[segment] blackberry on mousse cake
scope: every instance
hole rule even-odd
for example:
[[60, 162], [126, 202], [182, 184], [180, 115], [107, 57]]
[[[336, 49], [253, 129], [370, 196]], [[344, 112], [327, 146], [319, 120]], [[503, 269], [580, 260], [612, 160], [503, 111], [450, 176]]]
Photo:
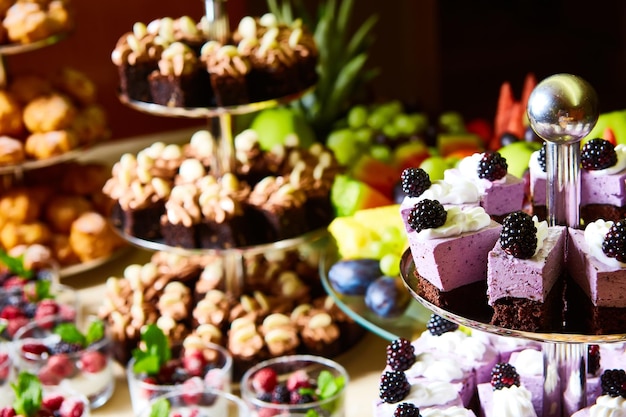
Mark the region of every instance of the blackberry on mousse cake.
[[585, 331], [597, 334], [623, 333], [626, 328], [626, 218], [616, 222], [599, 220], [589, 224], [584, 230], [569, 228], [568, 245], [566, 264], [572, 282], [568, 287], [568, 303], [567, 322], [581, 325]]
[[[580, 173], [581, 185], [580, 217], [584, 224], [589, 224], [599, 219], [616, 221], [626, 216], [626, 146], [622, 144], [614, 145], [609, 141], [599, 138], [595, 138], [585, 142], [581, 149], [581, 169]], [[529, 162], [530, 184], [530, 189], [533, 212], [541, 219], [546, 219], [546, 207], [547, 181], [546, 166], [546, 147], [545, 142], [541, 149], [532, 154]]]
[[493, 308], [494, 312], [491, 323], [502, 327], [527, 331], [545, 331], [562, 327], [563, 321], [563, 278], [562, 274], [565, 255], [565, 242], [566, 238], [565, 227], [559, 226], [548, 227], [546, 221], [539, 222], [536, 218], [520, 210], [508, 215], [504, 220], [498, 241], [488, 255], [487, 288], [488, 302]]
[[446, 208], [437, 200], [424, 199], [415, 204], [404, 217], [411, 252], [415, 265], [415, 270], [418, 280], [418, 294], [438, 307], [445, 308], [460, 314], [468, 314], [474, 317], [491, 316], [487, 303], [486, 295], [487, 273], [487, 256], [499, 237], [501, 225], [491, 219], [482, 207], [468, 207], [450, 206]]

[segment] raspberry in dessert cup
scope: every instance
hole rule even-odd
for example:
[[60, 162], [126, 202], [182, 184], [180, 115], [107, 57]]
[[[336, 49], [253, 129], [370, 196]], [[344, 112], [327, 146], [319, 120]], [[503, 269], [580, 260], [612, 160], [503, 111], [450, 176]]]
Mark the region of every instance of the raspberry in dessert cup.
[[270, 359], [259, 363], [246, 371], [242, 378], [240, 386], [242, 397], [252, 412], [252, 416], [266, 417], [280, 415], [302, 415], [324, 417], [340, 417], [345, 415], [345, 398], [346, 388], [349, 378], [346, 370], [339, 364], [323, 357], [311, 355], [289, 355]]
[[14, 345], [16, 368], [21, 371], [27, 371], [37, 376], [46, 389], [58, 388], [79, 393], [87, 397], [91, 408], [99, 407], [106, 403], [113, 394], [115, 382], [111, 340], [106, 333], [104, 323], [99, 320], [91, 320], [83, 334], [73, 322], [59, 322], [55, 316], [35, 321], [23, 327], [16, 333]]
[[10, 398], [12, 402], [8, 405], [0, 407], [0, 415], [5, 416], [27, 416], [50, 417], [90, 417], [90, 409], [88, 400], [84, 396], [72, 391], [67, 391], [60, 389], [53, 389], [49, 390], [43, 386], [40, 380], [33, 374], [26, 372], [20, 372], [16, 380], [12, 385], [13, 392]]
[[205, 387], [177, 389], [170, 392], [154, 397], [142, 411], [136, 414], [137, 417], [197, 417], [212, 416], [235, 417], [250, 417], [250, 412], [244, 401], [240, 398], [230, 393]]
[[70, 287], [46, 280], [27, 281], [23, 286], [13, 288], [8, 291], [0, 291], [0, 339], [13, 340], [18, 330], [31, 322], [48, 321], [52, 316], [56, 321], [73, 322], [78, 321], [79, 301], [78, 292]]
[[132, 406], [136, 415], [146, 408], [151, 400], [178, 389], [189, 391], [208, 388], [225, 392], [230, 392], [232, 373], [232, 358], [226, 349], [219, 345], [205, 342], [197, 336], [189, 335], [183, 341], [182, 346], [171, 347], [167, 338], [161, 329], [153, 323], [142, 328], [140, 346], [132, 352], [133, 356], [127, 364], [127, 374], [128, 384]]

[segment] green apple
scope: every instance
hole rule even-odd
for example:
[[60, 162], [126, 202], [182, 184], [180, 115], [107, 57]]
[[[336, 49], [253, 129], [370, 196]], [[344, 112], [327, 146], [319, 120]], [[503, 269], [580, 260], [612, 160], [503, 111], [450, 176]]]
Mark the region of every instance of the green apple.
[[257, 132], [261, 148], [265, 150], [270, 150], [276, 146], [284, 143], [290, 136], [295, 134], [299, 139], [300, 146], [307, 148], [311, 146], [316, 140], [315, 133], [302, 114], [296, 110], [289, 107], [278, 107], [260, 111], [254, 118], [250, 126], [251, 129]]
[[444, 175], [444, 171], [450, 166], [444, 157], [438, 156], [430, 156], [423, 160], [419, 166], [422, 169], [427, 172], [431, 180], [432, 181], [439, 180], [443, 179]]
[[499, 149], [498, 152], [506, 159], [509, 173], [520, 178], [522, 178], [528, 167], [530, 156], [533, 152], [540, 149], [542, 145], [540, 142], [517, 141], [507, 145]]
[[617, 143], [621, 143], [626, 144], [626, 110], [612, 111], [614, 112], [603, 113], [599, 115], [598, 120], [595, 126], [583, 142], [590, 139], [602, 137], [604, 131], [608, 126], [613, 130]]

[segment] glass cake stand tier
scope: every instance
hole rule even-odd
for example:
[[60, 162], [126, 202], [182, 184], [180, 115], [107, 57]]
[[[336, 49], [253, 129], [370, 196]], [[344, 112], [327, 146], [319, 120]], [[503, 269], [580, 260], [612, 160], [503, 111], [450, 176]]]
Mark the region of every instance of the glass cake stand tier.
[[121, 102], [136, 110], [153, 115], [168, 117], [193, 118], [213, 118], [225, 115], [244, 115], [290, 103], [300, 98], [313, 90], [314, 86], [305, 90], [286, 96], [263, 101], [243, 104], [234, 106], [218, 107], [178, 107], [168, 106], [131, 99], [124, 94], [120, 94], [119, 98]]
[[434, 313], [460, 325], [505, 337], [516, 337], [541, 342], [544, 361], [544, 397], [542, 417], [569, 417], [576, 411], [586, 406], [586, 367], [588, 345], [593, 344], [621, 342], [626, 341], [626, 334], [604, 334], [600, 335], [577, 333], [552, 332], [548, 333], [521, 331], [493, 325], [484, 317], [469, 317], [452, 312], [434, 305], [420, 296], [418, 279], [415, 273], [416, 267], [409, 248], [402, 256], [400, 267], [402, 279], [411, 296], [426, 308]]
[[291, 103], [312, 91], [316, 87], [312, 86], [308, 88], [286, 96], [263, 101], [223, 107], [175, 107], [134, 100], [123, 94], [118, 95], [121, 102], [136, 110], [152, 115], [168, 117], [191, 118], [206, 118], [209, 123], [209, 127], [214, 139], [213, 147], [215, 151], [212, 166], [216, 175], [234, 171], [235, 161], [235, 152], [233, 134], [233, 116], [249, 114]]
[[325, 249], [320, 261], [320, 278], [325, 291], [334, 299], [337, 306], [356, 322], [369, 331], [387, 340], [392, 341], [398, 338], [404, 338], [408, 340], [415, 340], [426, 328], [431, 312], [416, 300], [411, 300], [409, 305], [402, 315], [392, 318], [383, 318], [371, 311], [364, 302], [364, 296], [346, 295], [338, 293], [333, 287], [328, 278], [328, 272], [330, 268], [340, 258], [334, 243], [330, 242]]
[[130, 235], [125, 232], [113, 222], [115, 230], [122, 238], [133, 245], [146, 250], [166, 252], [186, 257], [201, 256], [214, 257], [221, 262], [225, 281], [226, 291], [236, 296], [242, 294], [244, 290], [244, 279], [246, 268], [246, 260], [251, 257], [262, 255], [268, 256], [296, 248], [301, 251], [307, 250], [313, 253], [321, 253], [327, 242], [328, 231], [324, 228], [319, 229], [291, 238], [268, 243], [250, 246], [219, 249], [195, 248], [186, 248], [167, 245], [161, 240], [149, 240]]

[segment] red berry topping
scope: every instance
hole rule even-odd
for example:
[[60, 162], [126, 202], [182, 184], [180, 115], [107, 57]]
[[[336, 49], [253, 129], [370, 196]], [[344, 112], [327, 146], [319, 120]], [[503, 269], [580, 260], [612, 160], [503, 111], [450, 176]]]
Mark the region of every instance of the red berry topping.
[[59, 410], [60, 417], [81, 417], [85, 410], [85, 404], [80, 400], [76, 398], [67, 398], [62, 404]]
[[183, 393], [182, 397], [183, 401], [187, 404], [197, 404], [203, 396], [201, 391], [204, 387], [203, 380], [197, 377], [193, 377], [183, 382], [181, 389]]
[[83, 353], [80, 358], [80, 366], [83, 371], [89, 373], [95, 373], [99, 372], [106, 367], [107, 363], [107, 357], [103, 353], [94, 350], [90, 350]]
[[52, 328], [55, 324], [53, 320], [49, 320], [49, 317], [56, 316], [59, 312], [59, 305], [54, 300], [50, 299], [46, 299], [39, 302], [35, 311], [34, 320], [38, 322], [42, 327]]
[[13, 319], [25, 317], [25, 313], [19, 307], [11, 305], [8, 305], [4, 307], [0, 313], [0, 318], [8, 320], [13, 320]]
[[0, 410], [0, 417], [15, 417], [16, 415], [16, 414], [15, 410], [11, 407], [8, 406], [1, 409]]
[[55, 394], [45, 397], [42, 401], [42, 406], [49, 410], [53, 412], [59, 410], [64, 400], [63, 396], [58, 394], [54, 395]]
[[61, 379], [66, 378], [74, 374], [76, 370], [73, 362], [67, 355], [63, 354], [57, 354], [50, 357], [47, 364], [51, 371], [57, 374]]
[[312, 386], [310, 382], [308, 373], [304, 370], [299, 370], [292, 373], [289, 377], [286, 383], [287, 387], [290, 391], [295, 391], [301, 388], [308, 388]]
[[17, 331], [29, 323], [29, 319], [26, 317], [18, 317], [7, 321], [9, 322], [8, 323], [6, 330], [9, 336], [12, 337], [17, 333]]
[[21, 346], [21, 350], [25, 358], [30, 359], [35, 359], [42, 356], [50, 354], [48, 347], [42, 343], [26, 343]]
[[186, 350], [184, 355], [182, 359], [183, 366], [187, 373], [191, 376], [201, 376], [204, 374], [204, 370], [207, 363], [202, 351], [197, 349], [191, 350]]
[[252, 385], [254, 389], [258, 392], [272, 392], [277, 385], [278, 381], [276, 372], [269, 368], [264, 368], [255, 373], [252, 380]]

